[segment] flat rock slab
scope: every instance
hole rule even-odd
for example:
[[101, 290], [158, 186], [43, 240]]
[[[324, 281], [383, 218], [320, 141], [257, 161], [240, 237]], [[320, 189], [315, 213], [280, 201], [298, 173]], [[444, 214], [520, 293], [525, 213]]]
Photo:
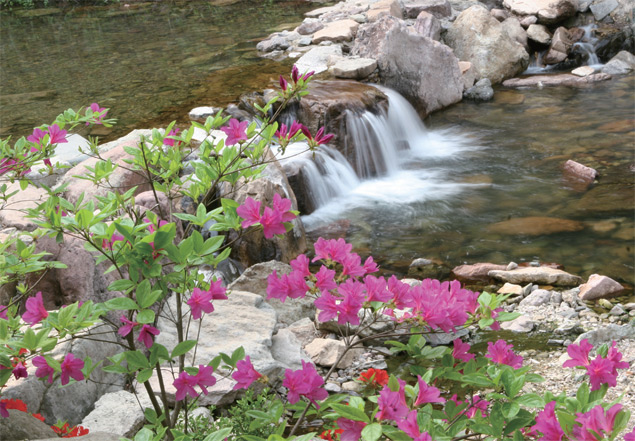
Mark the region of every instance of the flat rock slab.
[[584, 229], [584, 224], [580, 222], [572, 220], [547, 217], [537, 217], [528, 217], [511, 219], [493, 224], [487, 227], [489, 232], [507, 235], [520, 235], [535, 236], [559, 233], [580, 231]]
[[25, 190], [21, 190], [18, 182], [8, 185], [7, 194], [18, 191], [17, 193], [9, 198], [4, 208], [0, 212], [0, 225], [4, 228], [14, 227], [20, 230], [33, 231], [37, 227], [33, 220], [26, 217], [26, 210], [33, 209], [48, 199], [48, 195], [46, 191], [29, 185]]
[[612, 78], [610, 74], [602, 73], [597, 73], [585, 77], [581, 77], [571, 74], [537, 75], [524, 78], [513, 78], [502, 82], [503, 86], [513, 88], [527, 88], [532, 87], [555, 86], [583, 87], [596, 82], [608, 80]]
[[317, 74], [326, 71], [329, 67], [329, 59], [332, 57], [342, 57], [342, 50], [340, 45], [332, 45], [330, 46], [319, 46], [312, 49], [302, 56], [295, 64], [301, 73], [313, 71]]
[[346, 58], [335, 63], [330, 70], [332, 74], [338, 78], [352, 79], [359, 80], [368, 77], [377, 67], [377, 61], [371, 58]]
[[335, 21], [329, 24], [324, 28], [315, 33], [312, 40], [313, 44], [318, 44], [324, 41], [341, 42], [346, 41], [350, 41], [355, 37], [359, 23], [350, 19], [341, 20]]
[[488, 275], [490, 271], [497, 270], [506, 270], [506, 265], [501, 265], [490, 263], [476, 263], [478, 264], [466, 265], [462, 265], [455, 267], [452, 271], [452, 275], [458, 280], [463, 283], [476, 282], [487, 282], [492, 278]]
[[582, 279], [578, 276], [573, 275], [561, 270], [545, 267], [528, 267], [526, 268], [520, 268], [509, 271], [494, 270], [489, 272], [489, 276], [507, 283], [518, 284], [523, 285], [529, 283], [544, 285], [563, 286], [577, 286], [582, 283]]
[[509, 9], [515, 14], [521, 16], [526, 16], [530, 15], [537, 16], [539, 22], [545, 24], [551, 24], [556, 23], [574, 15], [577, 11], [578, 7], [578, 0], [504, 0], [503, 5]]
[[412, 19], [416, 18], [420, 13], [424, 11], [438, 18], [450, 17], [452, 10], [451, 3], [447, 0], [403, 0], [403, 8], [404, 18], [408, 18]]

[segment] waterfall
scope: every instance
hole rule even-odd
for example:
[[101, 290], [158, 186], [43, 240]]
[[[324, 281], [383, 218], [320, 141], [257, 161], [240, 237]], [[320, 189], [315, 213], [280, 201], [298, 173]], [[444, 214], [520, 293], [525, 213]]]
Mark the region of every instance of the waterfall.
[[301, 175], [302, 189], [293, 188], [298, 199], [309, 198], [311, 202], [304, 204], [304, 214], [316, 210], [308, 216], [304, 216], [303, 220], [330, 218], [347, 209], [387, 202], [400, 204], [444, 196], [458, 191], [459, 185], [447, 182], [441, 177], [442, 171], [435, 167], [435, 161], [455, 161], [457, 152], [474, 147], [473, 140], [464, 135], [445, 130], [428, 131], [414, 108], [399, 93], [383, 87], [379, 87], [388, 97], [388, 112], [379, 113], [347, 111], [342, 152], [327, 146], [321, 146], [314, 152], [309, 152], [306, 142], [300, 142], [289, 145], [284, 154], [278, 154], [278, 158], [290, 180]]
[[595, 52], [595, 45], [598, 40], [593, 34], [593, 30], [597, 27], [596, 24], [591, 24], [579, 27], [584, 31], [584, 35], [581, 40], [573, 44], [572, 50], [576, 50], [580, 53], [583, 54], [586, 59], [586, 64], [593, 67], [597, 66], [601, 64]]

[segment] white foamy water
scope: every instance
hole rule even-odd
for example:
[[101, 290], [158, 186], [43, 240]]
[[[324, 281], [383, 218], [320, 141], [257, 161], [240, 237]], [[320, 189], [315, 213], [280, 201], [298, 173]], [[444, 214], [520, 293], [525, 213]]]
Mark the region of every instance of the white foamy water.
[[343, 213], [358, 209], [372, 209], [391, 210], [397, 207], [403, 210], [410, 204], [432, 200], [444, 200], [461, 192], [467, 185], [451, 182], [447, 177], [453, 173], [453, 162], [458, 161], [458, 154], [476, 148], [473, 140], [454, 130], [427, 130], [414, 109], [401, 95], [389, 89], [380, 88], [389, 98], [389, 109], [387, 114], [376, 115], [369, 112], [360, 114], [348, 113], [347, 118], [348, 143], [344, 149], [355, 149], [354, 164], [349, 164], [342, 154], [328, 147], [321, 146], [316, 154], [307, 153], [297, 154], [307, 149], [305, 142], [289, 145], [281, 163], [288, 166], [290, 160], [294, 167], [301, 167], [316, 211], [301, 218], [308, 230], [341, 217]]

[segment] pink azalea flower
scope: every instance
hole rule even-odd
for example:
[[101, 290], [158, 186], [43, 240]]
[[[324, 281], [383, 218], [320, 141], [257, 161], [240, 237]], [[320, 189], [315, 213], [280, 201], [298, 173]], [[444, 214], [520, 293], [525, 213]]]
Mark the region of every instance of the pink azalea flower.
[[493, 363], [509, 365], [515, 369], [522, 367], [523, 358], [512, 351], [513, 345], [507, 343], [503, 340], [499, 340], [495, 343], [488, 342], [488, 352], [484, 357], [491, 359]]
[[440, 396], [440, 391], [437, 387], [430, 386], [418, 375], [418, 379], [419, 391], [416, 399], [414, 405], [417, 406], [427, 403], [444, 403], [446, 400]]
[[66, 139], [67, 131], [61, 129], [57, 124], [52, 124], [54, 125], [49, 126], [48, 131], [50, 137], [49, 142], [51, 144], [65, 143], [69, 142]]
[[293, 65], [291, 73], [291, 78], [294, 84], [298, 82], [299, 78], [300, 78], [299, 71], [296, 65]]
[[112, 250], [114, 243], [120, 241], [125, 241], [125, 237], [122, 235], [118, 233], [113, 233], [113, 234], [110, 240], [107, 240], [103, 239], [102, 242], [102, 248], [105, 249]]
[[417, 422], [417, 410], [412, 410], [407, 414], [406, 418], [402, 419], [397, 422], [397, 427], [409, 436], [416, 439], [420, 434], [420, 430], [419, 426]]
[[146, 347], [146, 348], [150, 349], [153, 344], [153, 340], [152, 335], [156, 336], [161, 332], [156, 328], [146, 324], [141, 327], [137, 340], [143, 343]]
[[139, 323], [137, 322], [131, 321], [127, 319], [124, 315], [120, 315], [120, 321], [125, 324], [119, 328], [118, 333], [120, 336], [125, 337], [132, 331], [135, 326], [139, 325]]
[[225, 141], [225, 145], [231, 146], [242, 141], [246, 141], [247, 139], [246, 130], [248, 126], [248, 121], [239, 122], [236, 118], [232, 118], [229, 122], [228, 126], [225, 126], [220, 129], [228, 136]]
[[175, 400], [180, 401], [184, 399], [188, 395], [192, 398], [196, 398], [198, 394], [194, 388], [197, 384], [197, 380], [196, 377], [189, 374], [185, 371], [182, 371], [179, 375], [177, 379], [174, 380], [173, 384], [176, 389]]
[[591, 391], [600, 389], [602, 384], [607, 384], [612, 387], [615, 387], [617, 383], [617, 372], [614, 368], [614, 364], [610, 359], [605, 359], [598, 355], [595, 359], [591, 361], [587, 367], [587, 373], [589, 376], [589, 381], [591, 385]]
[[616, 415], [622, 410], [622, 404], [614, 404], [606, 413], [602, 406], [598, 405], [585, 413], [576, 413], [576, 422], [580, 424], [573, 427], [573, 435], [578, 439], [582, 441], [595, 441], [597, 438], [591, 433], [594, 432], [600, 435], [605, 434], [607, 438], [612, 434]]
[[537, 414], [536, 419], [536, 424], [532, 427], [532, 431], [538, 431], [542, 433], [544, 441], [561, 441], [564, 434], [564, 432], [555, 414], [555, 408], [556, 402], [552, 401], [546, 405], [544, 409]]
[[320, 237], [314, 244], [315, 252], [315, 256], [312, 261], [314, 262], [318, 260], [330, 260], [340, 262], [352, 251], [352, 245], [345, 242], [344, 239], [336, 239], [327, 240]]
[[390, 292], [396, 308], [401, 309], [405, 308], [409, 304], [411, 299], [410, 286], [396, 278], [397, 277], [393, 275], [388, 279], [387, 286], [388, 291]]
[[382, 277], [378, 278], [373, 276], [368, 275], [364, 278], [364, 282], [366, 293], [365, 302], [383, 302], [387, 303], [392, 299], [392, 295], [387, 289], [387, 285], [386, 280]]
[[169, 146], [175, 147], [175, 142], [177, 147], [181, 144], [181, 141], [177, 141], [174, 139], [168, 138], [172, 136], [176, 137], [180, 131], [180, 129], [175, 127], [174, 127], [166, 136], [164, 139], [163, 144]]
[[296, 215], [290, 211], [292, 207], [292, 202], [290, 199], [282, 198], [278, 193], [274, 194], [272, 208], [274, 212], [280, 213], [283, 222], [288, 222], [296, 218]]
[[624, 435], [624, 441], [635, 441], [635, 427], [632, 431]]
[[288, 83], [286, 79], [281, 75], [280, 74], [279, 80], [279, 84], [280, 86], [283, 91], [286, 91], [288, 87]]
[[397, 422], [407, 417], [407, 416], [410, 411], [406, 403], [405, 394], [405, 381], [401, 380], [398, 380], [400, 385], [399, 391], [393, 392], [387, 385], [380, 391], [377, 403], [379, 408], [379, 412], [376, 415], [377, 420], [391, 420]]
[[68, 353], [61, 364], [61, 384], [65, 385], [69, 383], [69, 376], [77, 381], [80, 381], [84, 379], [84, 376], [81, 370], [84, 366], [84, 361], [80, 359], [75, 358], [72, 353]]
[[433, 441], [431, 437], [428, 432], [423, 432], [412, 441]]
[[323, 291], [320, 296], [314, 302], [315, 307], [321, 312], [318, 315], [318, 320], [321, 322], [327, 322], [331, 320], [337, 316], [338, 312], [337, 302], [337, 298], [327, 291]]
[[614, 365], [614, 370], [619, 369], [627, 369], [630, 363], [621, 361], [623, 355], [619, 351], [616, 346], [617, 342], [613, 341], [611, 346], [608, 351], [607, 355], [607, 359], [609, 359]]
[[374, 261], [373, 257], [369, 256], [366, 260], [363, 265], [363, 268], [365, 272], [365, 274], [369, 274], [377, 272], [379, 268], [377, 264]]
[[55, 372], [53, 368], [49, 366], [44, 356], [37, 356], [32, 361], [33, 365], [37, 367], [35, 374], [37, 378], [46, 378], [46, 380], [50, 385], [53, 381], [53, 376]]
[[274, 212], [270, 207], [265, 207], [263, 214], [259, 221], [263, 228], [263, 233], [265, 238], [270, 239], [277, 234], [286, 234], [286, 229], [283, 223], [282, 216], [280, 212]]
[[2, 305], [0, 303], [0, 319], [8, 320], [7, 312], [8, 310], [8, 306]]
[[359, 277], [363, 276], [367, 273], [364, 268], [361, 264], [361, 259], [359, 255], [355, 253], [350, 253], [339, 262], [343, 265], [342, 274], [344, 276]]
[[247, 228], [252, 225], [258, 223], [260, 220], [260, 212], [261, 202], [256, 202], [252, 197], [247, 197], [244, 204], [240, 205], [236, 210], [237, 214], [242, 218], [245, 219], [241, 224], [241, 228]]
[[42, 297], [42, 293], [38, 292], [35, 297], [27, 298], [25, 306], [27, 311], [22, 315], [22, 319], [31, 326], [33, 326], [41, 321], [45, 318], [48, 317], [48, 313], [44, 307]]
[[335, 134], [324, 134], [326, 128], [322, 127], [316, 132], [314, 138], [307, 127], [303, 126], [302, 129], [303, 134], [307, 137], [309, 146], [312, 147], [316, 147], [323, 144], [326, 144], [334, 138]]
[[475, 358], [475, 355], [468, 353], [471, 347], [468, 343], [463, 343], [461, 339], [459, 337], [453, 341], [453, 350], [452, 355], [455, 359], [460, 360], [464, 362], [467, 362]]
[[589, 354], [593, 347], [586, 338], [578, 344], [570, 344], [567, 348], [567, 352], [571, 359], [564, 362], [563, 367], [574, 367], [581, 366], [585, 367], [589, 365]]
[[253, 382], [258, 380], [263, 375], [256, 371], [252, 363], [251, 364], [250, 356], [246, 356], [244, 360], [238, 361], [236, 364], [236, 371], [232, 374], [232, 378], [238, 382], [233, 389], [247, 389]]
[[482, 399], [480, 396], [476, 395], [472, 397], [472, 406], [465, 410], [465, 415], [469, 418], [473, 418], [476, 413], [480, 410], [481, 416], [485, 418], [487, 415], [487, 409], [489, 404], [489, 401]]
[[[150, 223], [147, 228], [150, 233], [154, 233], [156, 231], [155, 226], [148, 218], [145, 218], [143, 219], [144, 223]], [[160, 229], [163, 226], [168, 224], [169, 222], [165, 220], [159, 220], [158, 222], [158, 226], [156, 226]]]
[[27, 141], [37, 144], [41, 144], [41, 142], [46, 135], [47, 133], [39, 128], [34, 128], [32, 135], [31, 135], [27, 137]]
[[199, 369], [198, 373], [194, 377], [195, 382], [201, 389], [204, 395], [207, 395], [208, 393], [207, 387], [211, 387], [215, 385], [217, 380], [213, 375], [214, 370], [212, 366], [199, 365]]
[[295, 371], [288, 369], [285, 372], [285, 378], [282, 385], [288, 389], [288, 393], [287, 398], [290, 404], [294, 404], [298, 402], [301, 396], [305, 397], [317, 407], [316, 400], [322, 400], [328, 398], [328, 393], [325, 389], [321, 387], [324, 383], [324, 379], [318, 374], [313, 364], [302, 361], [302, 368]]
[[[105, 108], [101, 108], [97, 103], [92, 103], [89, 107], [90, 109], [93, 113], [93, 118], [95, 118], [95, 124], [102, 124], [102, 121], [108, 112], [109, 111]], [[89, 121], [88, 123], [87, 121], [86, 125], [90, 125]]]
[[200, 288], [194, 288], [193, 292], [187, 302], [190, 307], [193, 319], [196, 320], [200, 319], [202, 315], [202, 312], [208, 313], [208, 314], [214, 311], [214, 307], [211, 302], [212, 298], [211, 292], [201, 290]]
[[322, 265], [319, 271], [315, 275], [316, 279], [315, 286], [322, 291], [326, 291], [331, 290], [337, 288], [337, 285], [334, 279], [336, 273], [335, 270], [329, 270], [326, 266]]
[[344, 431], [340, 435], [340, 441], [357, 441], [360, 439], [362, 430], [368, 424], [361, 421], [354, 421], [349, 419], [343, 418], [338, 418], [336, 421], [337, 426]]
[[275, 132], [275, 136], [277, 136], [281, 144], [286, 144], [291, 139], [300, 131], [301, 131], [302, 125], [296, 121], [293, 122], [287, 131], [287, 127], [284, 123], [280, 125], [280, 129]]
[[12, 372], [16, 380], [22, 378], [26, 378], [28, 377], [28, 373], [26, 367], [22, 361], [19, 361], [13, 369]]
[[307, 256], [301, 253], [297, 258], [293, 259], [290, 263], [290, 266], [303, 277], [309, 277], [311, 274], [309, 268], [309, 264], [310, 262]]

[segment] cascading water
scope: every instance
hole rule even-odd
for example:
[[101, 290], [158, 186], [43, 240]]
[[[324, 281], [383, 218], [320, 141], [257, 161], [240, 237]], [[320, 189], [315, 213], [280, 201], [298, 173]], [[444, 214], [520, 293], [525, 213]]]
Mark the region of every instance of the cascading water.
[[598, 26], [594, 24], [579, 27], [584, 31], [584, 37], [573, 45], [572, 49], [581, 53], [586, 61], [586, 65], [593, 67], [602, 66], [595, 51], [595, 45], [598, 40], [593, 34], [593, 30]]
[[331, 148], [322, 146], [315, 153], [307, 152], [307, 143], [296, 143], [288, 146], [284, 155], [278, 157], [285, 170], [301, 170], [305, 181], [306, 192], [315, 211], [302, 219], [309, 230], [314, 225], [336, 219], [346, 210], [383, 204], [394, 205], [445, 197], [460, 191], [461, 184], [446, 182], [441, 176], [449, 170], [442, 170], [434, 165], [439, 158], [452, 159], [459, 151], [473, 148], [474, 142], [463, 135], [444, 130], [428, 131], [411, 105], [400, 94], [385, 88], [381, 88], [389, 100], [388, 112], [377, 115], [370, 112], [357, 113], [349, 111], [346, 117], [346, 136], [345, 155], [352, 159], [353, 164], [349, 163], [343, 154]]

